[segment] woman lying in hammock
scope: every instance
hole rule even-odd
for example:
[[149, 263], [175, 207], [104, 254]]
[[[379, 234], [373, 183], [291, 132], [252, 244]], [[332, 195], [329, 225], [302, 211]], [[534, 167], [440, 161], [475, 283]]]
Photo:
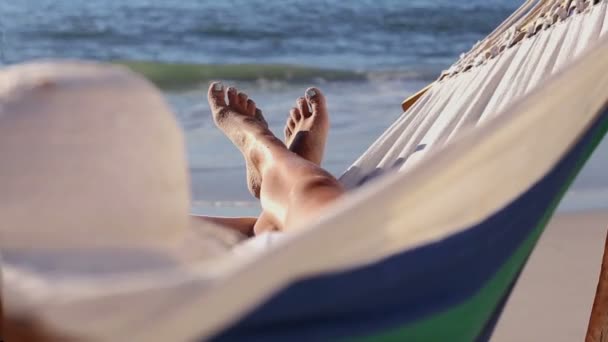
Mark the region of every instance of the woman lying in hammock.
[[[190, 206], [182, 135], [157, 90], [137, 76], [123, 69], [91, 63], [49, 62], [7, 67], [0, 75], [0, 123], [0, 154], [4, 161], [0, 183], [3, 193], [0, 209], [4, 222], [0, 228], [3, 269], [24, 267], [34, 272], [84, 275], [158, 270], [208, 256], [222, 256], [212, 249], [223, 242], [218, 232], [238, 231], [249, 236], [262, 232], [303, 226], [325, 206], [343, 194], [342, 185], [320, 166], [329, 125], [325, 98], [317, 88], [310, 88], [291, 111], [285, 129], [286, 143], [273, 136], [256, 104], [234, 88], [225, 89], [219, 82], [210, 86], [208, 97], [215, 123], [243, 153], [247, 167], [248, 186], [253, 195], [260, 198], [264, 210], [260, 218], [226, 218], [196, 217], [196, 229], [189, 229], [190, 217], [184, 217]], [[48, 331], [27, 316], [12, 312], [15, 297], [0, 317], [6, 340], [42, 340], [57, 333]], [[3, 287], [19, 289], [20, 283], [3, 272]], [[232, 229], [219, 229], [206, 223], [210, 220]], [[211, 241], [197, 241], [198, 236]]]
[[225, 218], [201, 217], [232, 228], [249, 236], [266, 231], [284, 230], [288, 227], [301, 226], [321, 209], [341, 195], [345, 191], [336, 178], [320, 167], [324, 151], [329, 124], [326, 101], [322, 93], [316, 88], [306, 89], [306, 97], [297, 98], [296, 107], [291, 109], [285, 129], [285, 144], [270, 131], [261, 111], [257, 108], [255, 102], [245, 94], [232, 87], [225, 89], [221, 82], [211, 84], [208, 93], [208, 99], [215, 123], [238, 148], [242, 153], [246, 163], [248, 188], [255, 197], [260, 199], [263, 211], [259, 218]]

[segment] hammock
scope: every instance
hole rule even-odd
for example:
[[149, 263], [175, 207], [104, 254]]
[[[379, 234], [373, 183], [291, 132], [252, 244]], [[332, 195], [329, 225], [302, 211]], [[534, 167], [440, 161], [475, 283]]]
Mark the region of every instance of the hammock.
[[[407, 341], [460, 341], [487, 340], [508, 296], [536, 242], [568, 186], [608, 129], [608, 1], [527, 2], [493, 33], [467, 53], [413, 101], [404, 103], [408, 109], [339, 179], [353, 191], [304, 229], [295, 229], [262, 253], [226, 257], [211, 264], [191, 262], [168, 270], [119, 274], [115, 276], [57, 277], [26, 271], [7, 261], [3, 266], [5, 313], [34, 315], [39, 321], [63, 334], [101, 340], [135, 340], [158, 341], [199, 339], [261, 341], [327, 340], [349, 338]], [[2, 239], [3, 253], [18, 250], [25, 245]]]

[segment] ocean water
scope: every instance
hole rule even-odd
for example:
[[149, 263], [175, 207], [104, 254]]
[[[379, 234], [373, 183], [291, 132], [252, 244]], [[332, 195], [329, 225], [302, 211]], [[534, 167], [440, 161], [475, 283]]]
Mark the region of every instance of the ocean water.
[[449, 64], [458, 53], [467, 50], [475, 40], [481, 38], [517, 7], [518, 0], [473, 0], [464, 2], [448, 0], [366, 0], [350, 1], [328, 0], [228, 0], [221, 1], [191, 0], [114, 0], [92, 1], [68, 0], [21, 0], [1, 2], [2, 24], [5, 31], [5, 57], [9, 62], [41, 57], [79, 57], [110, 60], [115, 59], [208, 63], [282, 63], [362, 70], [421, 70], [423, 66], [433, 71]]
[[[42, 58], [81, 58], [125, 63], [141, 71], [163, 88], [185, 131], [192, 179], [194, 210], [201, 213], [234, 215], [258, 213], [259, 205], [246, 191], [243, 161], [237, 150], [214, 128], [205, 99], [206, 79], [220, 79], [249, 93], [264, 111], [272, 129], [281, 135], [286, 117], [295, 100], [310, 85], [321, 87], [328, 97], [332, 125], [324, 166], [336, 175], [341, 174], [400, 113], [400, 101], [434, 79], [462, 53], [487, 34], [519, 6], [520, 1], [512, 0], [366, 0], [350, 1], [328, 0], [114, 0], [92, 1], [70, 0], [21, 0], [0, 2], [0, 62], [7, 64]], [[564, 208], [578, 208], [608, 204], [608, 185], [607, 168], [608, 144], [604, 143], [575, 185], [573, 193], [566, 199]]]

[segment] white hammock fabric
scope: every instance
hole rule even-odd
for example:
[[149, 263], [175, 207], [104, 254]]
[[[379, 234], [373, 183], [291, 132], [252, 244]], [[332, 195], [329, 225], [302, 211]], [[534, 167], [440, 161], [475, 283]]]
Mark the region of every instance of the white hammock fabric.
[[399, 119], [362, 155], [340, 179], [349, 188], [354, 188], [366, 177], [374, 172], [385, 171], [394, 167], [404, 170], [413, 166], [431, 149], [440, 147], [449, 142], [464, 129], [481, 124], [504, 110], [507, 106], [534, 88], [543, 81], [563, 68], [566, 63], [581, 55], [584, 50], [608, 31], [608, 22], [604, 24], [608, 3], [604, 1], [588, 10], [556, 24], [548, 30], [543, 30], [532, 37], [523, 40], [520, 45], [510, 49], [469, 72], [437, 83], [411, 108]]
[[[32, 314], [51, 327], [72, 336], [82, 336], [97, 340], [121, 340], [128, 335], [132, 341], [189, 340], [211, 336], [226, 327], [280, 289], [300, 278], [361, 266], [380, 260], [397, 252], [441, 239], [464, 230], [502, 208], [543, 176], [591, 123], [608, 98], [608, 1], [602, 2], [541, 31], [468, 71], [445, 78], [435, 83], [421, 99], [395, 122], [340, 179], [351, 190], [382, 172], [386, 175], [357, 190], [334, 205], [306, 229], [297, 229], [271, 248], [258, 254], [233, 255], [213, 260], [188, 259], [174, 267], [116, 274], [91, 275], [85, 272], [66, 275], [31, 272], [7, 261], [3, 266], [3, 297], [8, 314]], [[28, 245], [2, 238], [0, 246], [4, 253], [28, 253]], [[161, 255], [174, 255], [175, 246], [151, 242], [148, 251]], [[118, 240], [117, 246], [128, 247], [134, 239], [119, 241], [125, 232], [107, 232], [105, 241]], [[52, 241], [58, 246], [71, 247], [61, 240], [71, 238], [69, 230]], [[87, 248], [79, 239], [75, 244]], [[136, 236], [137, 228], [132, 226], [132, 234]], [[398, 168], [401, 172], [386, 172]]]

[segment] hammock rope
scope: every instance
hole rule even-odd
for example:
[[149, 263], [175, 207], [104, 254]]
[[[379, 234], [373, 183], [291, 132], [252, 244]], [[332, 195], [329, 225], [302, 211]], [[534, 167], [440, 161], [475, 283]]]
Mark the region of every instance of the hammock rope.
[[[608, 2], [600, 1], [593, 4], [574, 2], [560, 2], [558, 6], [551, 7], [556, 14], [568, 7], [572, 9], [568, 15], [544, 29], [524, 37], [511, 46], [504, 44], [500, 46], [501, 52], [493, 56], [482, 53], [487, 50], [475, 48], [452, 67], [437, 81], [415, 96], [423, 105], [418, 106], [410, 99], [406, 110], [401, 118], [361, 156], [341, 178], [348, 188], [353, 188], [391, 169], [407, 170], [417, 164], [430, 150], [442, 147], [464, 132], [491, 119], [520, 98], [534, 89], [551, 75], [555, 75], [608, 31], [608, 23], [605, 19], [607, 14]], [[514, 26], [523, 21], [533, 21], [543, 13], [538, 6], [533, 18], [521, 17]], [[543, 6], [550, 7], [552, 1], [546, 1]], [[507, 31], [502, 37], [513, 37]], [[477, 60], [476, 65], [470, 64], [471, 60]], [[529, 25], [516, 30], [526, 30]], [[505, 38], [496, 41], [509, 41]]]
[[535, 0], [527, 2], [485, 39], [475, 44], [471, 51], [461, 55], [460, 59], [450, 68], [442, 73], [439, 79], [450, 77], [480, 65], [496, 57], [505, 50], [514, 46], [525, 38], [529, 38], [544, 30], [548, 29], [557, 23], [561, 22], [574, 15], [590, 10], [592, 6], [599, 4], [602, 0], [569, 0], [565, 1], [551, 0], [539, 1]]

